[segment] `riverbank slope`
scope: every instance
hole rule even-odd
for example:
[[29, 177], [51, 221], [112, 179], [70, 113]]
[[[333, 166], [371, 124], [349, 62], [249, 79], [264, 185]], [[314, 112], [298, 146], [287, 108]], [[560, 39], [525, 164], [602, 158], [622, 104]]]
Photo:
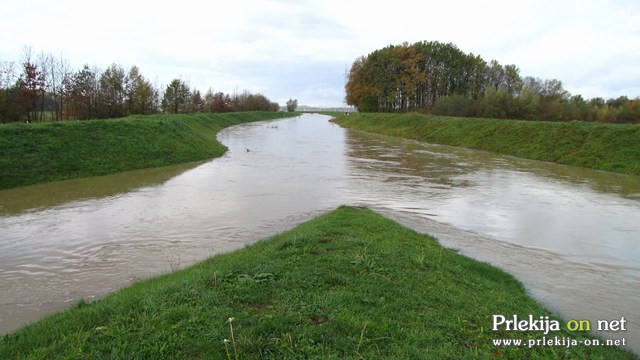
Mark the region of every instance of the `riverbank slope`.
[[591, 168], [595, 169], [632, 175], [640, 175], [640, 126], [634, 125], [587, 123], [583, 122], [549, 122], [464, 118], [438, 116], [417, 114], [355, 113], [348, 116], [337, 115], [335, 122], [344, 127], [382, 134], [407, 138], [431, 143], [464, 147], [483, 150], [530, 159]]
[[[553, 316], [528, 296], [520, 283], [507, 273], [444, 248], [434, 239], [406, 228], [367, 209], [341, 207], [291, 230], [233, 252], [216, 256], [183, 270], [137, 283], [91, 304], [80, 303], [71, 309], [51, 316], [0, 339], [0, 358], [188, 358], [363, 358], [372, 359], [395, 358], [607, 358], [634, 359], [634, 355], [614, 346], [525, 346], [532, 341], [543, 341], [543, 330], [509, 331], [502, 324], [493, 332], [492, 315], [503, 315], [508, 319]], [[593, 338], [584, 332], [570, 332], [563, 321], [559, 320], [561, 330], [548, 332], [546, 339], [556, 337], [579, 341]], [[495, 346], [494, 339], [524, 339], [524, 346]]]
[[51, 181], [108, 174], [129, 170], [155, 167], [208, 159], [222, 155], [227, 148], [216, 140], [216, 134], [223, 128], [242, 123], [294, 116], [298, 113], [266, 112], [245, 112], [216, 114], [207, 113], [167, 115], [132, 116], [128, 118], [85, 121], [72, 121], [36, 124], [12, 124], [0, 125], [0, 189], [4, 189]]

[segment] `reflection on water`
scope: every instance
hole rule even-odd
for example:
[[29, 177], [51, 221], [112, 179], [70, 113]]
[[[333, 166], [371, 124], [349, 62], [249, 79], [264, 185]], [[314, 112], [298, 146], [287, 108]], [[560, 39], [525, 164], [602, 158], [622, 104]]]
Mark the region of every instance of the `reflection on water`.
[[[500, 156], [485, 152], [426, 144], [343, 129], [319, 115], [306, 115], [300, 118], [242, 125], [224, 130], [218, 137], [231, 150], [224, 156], [194, 168], [144, 175], [123, 190], [113, 189], [103, 197], [95, 193], [71, 202], [39, 203], [24, 196], [0, 191], [0, 209], [5, 209], [0, 221], [0, 329], [3, 333], [82, 297], [90, 300], [138, 279], [187, 265], [210, 255], [235, 249], [258, 239], [280, 232], [341, 204], [366, 205], [417, 230], [435, 235], [441, 242], [468, 255], [492, 263], [516, 275], [537, 298], [566, 317], [597, 320], [627, 317], [630, 330], [624, 335], [629, 343], [640, 345], [640, 310], [635, 303], [640, 294], [640, 222], [640, 181], [634, 177]], [[15, 190], [35, 193], [34, 200], [58, 191], [61, 200], [76, 189], [59, 190], [54, 184]], [[85, 179], [87, 188], [105, 188], [116, 183], [127, 183], [130, 175]]]
[[597, 320], [626, 318], [629, 323], [629, 332], [602, 334], [612, 338], [624, 338], [636, 352], [640, 350], [640, 308], [636, 305], [640, 294], [640, 204], [640, 181], [635, 177], [532, 161], [466, 149], [424, 144], [349, 130], [347, 153], [352, 198], [413, 229], [436, 236], [444, 245], [458, 249], [464, 254], [493, 264], [515, 275], [539, 301], [568, 318], [590, 319], [594, 324]]
[[[637, 221], [639, 211], [640, 181], [635, 177], [507, 157], [468, 149], [424, 144], [354, 131], [349, 131], [347, 156], [348, 165], [355, 184], [352, 188], [373, 188], [376, 194], [383, 193], [371, 205], [419, 214], [463, 229], [485, 234], [497, 239], [532, 248], [547, 249], [573, 259], [594, 264], [603, 263], [616, 267], [635, 268], [640, 257], [640, 227]], [[620, 189], [622, 194], [614, 193]]]
[[73, 201], [95, 198], [104, 198], [128, 192], [144, 186], [160, 184], [179, 174], [202, 163], [195, 162], [163, 167], [129, 171], [111, 175], [88, 178], [73, 179], [43, 184], [39, 184], [0, 191], [0, 216], [12, 215], [29, 210], [45, 209]]

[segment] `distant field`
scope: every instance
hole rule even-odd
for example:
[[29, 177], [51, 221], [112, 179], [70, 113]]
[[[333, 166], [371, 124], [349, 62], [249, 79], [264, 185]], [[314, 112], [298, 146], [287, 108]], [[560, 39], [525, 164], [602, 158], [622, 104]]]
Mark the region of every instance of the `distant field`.
[[0, 125], [0, 189], [9, 188], [57, 180], [108, 174], [128, 170], [161, 166], [207, 159], [222, 155], [227, 148], [216, 140], [216, 133], [226, 127], [242, 123], [298, 115], [294, 113], [254, 112], [241, 113], [133, 116], [119, 119], [28, 124], [14, 124]]
[[337, 115], [336, 123], [348, 128], [418, 140], [433, 143], [478, 149], [525, 158], [596, 169], [633, 175], [640, 175], [640, 125], [605, 124], [578, 122], [551, 122], [460, 118], [417, 114], [355, 113], [348, 116]]

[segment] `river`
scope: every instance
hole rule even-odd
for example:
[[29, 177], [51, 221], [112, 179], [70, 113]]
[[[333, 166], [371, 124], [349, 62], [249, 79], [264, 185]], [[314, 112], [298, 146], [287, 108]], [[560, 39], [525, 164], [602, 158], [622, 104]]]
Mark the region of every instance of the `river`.
[[262, 238], [281, 232], [343, 204], [367, 206], [405, 225], [438, 238], [442, 244], [474, 258], [488, 262], [515, 275], [538, 301], [567, 319], [612, 320], [625, 317], [628, 331], [602, 334], [610, 338], [625, 338], [631, 349], [640, 353], [640, 180], [636, 177], [533, 161], [467, 149], [435, 145], [343, 129], [322, 115], [305, 115], [298, 118], [246, 124], [223, 130], [218, 137], [230, 149], [224, 156], [211, 161], [39, 185], [0, 191], [0, 333], [6, 333], [82, 299], [91, 300], [146, 277], [180, 268], [214, 254], [233, 250]]

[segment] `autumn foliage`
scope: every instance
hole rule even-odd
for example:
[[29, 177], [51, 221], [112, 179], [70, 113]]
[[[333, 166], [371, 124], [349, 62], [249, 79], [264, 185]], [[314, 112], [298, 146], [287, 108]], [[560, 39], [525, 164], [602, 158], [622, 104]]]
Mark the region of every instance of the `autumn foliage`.
[[65, 59], [58, 59], [50, 55], [42, 54], [35, 60], [31, 55], [31, 51], [27, 48], [23, 59], [20, 63], [0, 61], [0, 122], [29, 122], [94, 119], [99, 118], [116, 118], [138, 114], [212, 112], [259, 111], [278, 111], [280, 107], [261, 94], [253, 94], [247, 91], [241, 93], [227, 94], [209, 89], [204, 96], [199, 90], [193, 89], [182, 79], [174, 79], [166, 86], [157, 86], [143, 76], [139, 68], [134, 65], [127, 69], [115, 63], [103, 70], [86, 65], [74, 72]]
[[464, 53], [454, 45], [435, 42], [420, 42], [413, 44], [392, 45], [356, 59], [352, 65], [345, 88], [347, 103], [364, 112], [429, 112], [434, 114], [470, 117], [508, 118], [552, 121], [577, 120], [608, 122], [640, 122], [640, 99], [631, 100], [624, 96], [606, 101], [601, 98], [586, 100], [579, 95], [573, 96], [564, 89], [560, 80], [543, 80], [532, 77], [521, 78], [517, 65], [502, 65], [494, 59], [487, 63], [478, 55]]

